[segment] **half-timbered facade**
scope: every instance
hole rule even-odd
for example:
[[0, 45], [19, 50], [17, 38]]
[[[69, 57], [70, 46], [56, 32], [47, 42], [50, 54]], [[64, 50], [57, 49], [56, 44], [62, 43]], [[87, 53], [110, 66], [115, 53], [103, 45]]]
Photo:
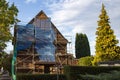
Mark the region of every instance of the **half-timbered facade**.
[[62, 72], [61, 71], [63, 66], [66, 65], [72, 65], [73, 57], [73, 55], [67, 53], [67, 45], [68, 41], [60, 32], [52, 22], [51, 22], [49, 17], [42, 11], [40, 11], [28, 24], [24, 26], [18, 25], [15, 26], [14, 31], [14, 49], [16, 49], [17, 53], [16, 70], [16, 72], [21, 73], [34, 73], [32, 74], [39, 73], [43, 74], [46, 73], [52, 73], [50, 74], [56, 73], [56, 71]]

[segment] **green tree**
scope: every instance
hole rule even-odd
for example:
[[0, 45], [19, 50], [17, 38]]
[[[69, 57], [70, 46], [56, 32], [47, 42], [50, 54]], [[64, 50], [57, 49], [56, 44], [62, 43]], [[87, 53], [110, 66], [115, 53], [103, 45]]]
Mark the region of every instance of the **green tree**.
[[78, 64], [81, 66], [92, 66], [93, 56], [85, 56], [87, 57], [83, 57], [79, 59]]
[[76, 58], [78, 59], [82, 57], [89, 56], [90, 56], [90, 48], [87, 36], [85, 35], [87, 34], [77, 33], [76, 34], [75, 48]]
[[79, 35], [80, 34], [76, 33], [75, 46], [75, 53], [77, 60], [79, 57]]
[[6, 55], [5, 54], [4, 50], [7, 45], [6, 46], [6, 42], [9, 42], [7, 41], [12, 40], [12, 36], [10, 32], [10, 29], [12, 26], [13, 25], [16, 23], [17, 23], [18, 19], [16, 18], [18, 11], [18, 10], [14, 4], [10, 5], [9, 4], [6, 0], [0, 0], [0, 65], [2, 62], [2, 60], [4, 56], [2, 55]]
[[95, 45], [96, 52], [95, 52], [96, 54], [94, 58], [93, 63], [94, 65], [98, 62], [111, 60], [115, 60], [119, 58], [120, 55], [118, 54], [119, 50], [119, 47], [117, 46], [118, 42], [118, 40], [116, 40], [116, 35], [115, 37], [114, 32], [111, 28], [109, 24], [110, 23], [109, 20], [109, 16], [108, 16], [106, 11], [105, 8], [104, 4], [102, 4], [102, 8], [100, 16], [99, 15], [100, 20], [98, 22], [98, 27], [96, 33], [97, 37], [96, 38], [96, 47]]
[[6, 54], [4, 59], [3, 60], [2, 65], [4, 68], [4, 70], [6, 70], [10, 73], [11, 73], [11, 69], [12, 63], [11, 65], [13, 53], [9, 53], [11, 54]]

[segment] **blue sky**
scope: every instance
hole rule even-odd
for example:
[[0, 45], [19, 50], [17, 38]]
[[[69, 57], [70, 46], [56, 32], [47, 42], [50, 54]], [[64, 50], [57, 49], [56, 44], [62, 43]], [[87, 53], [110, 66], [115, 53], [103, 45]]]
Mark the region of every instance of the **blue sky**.
[[[73, 55], [74, 53], [74, 44], [75, 34], [78, 33], [85, 33], [88, 37], [90, 45], [91, 53], [93, 56], [95, 53], [95, 39], [96, 35], [95, 34], [97, 26], [97, 22], [99, 19], [98, 17], [101, 11], [101, 7], [103, 2], [105, 6], [105, 7], [110, 18], [110, 22], [111, 27], [114, 31], [117, 39], [120, 40], [120, 8], [119, 3], [120, 5], [120, 0], [6, 0], [11, 3], [10, 4], [14, 2], [16, 6], [17, 6], [19, 10], [18, 17], [21, 21], [22, 22], [18, 24], [25, 24], [31, 20], [38, 12], [42, 10], [50, 17], [52, 22], [54, 23], [61, 33], [65, 36], [67, 35], [72, 36], [72, 43]], [[12, 50], [11, 45], [9, 42], [6, 52]]]

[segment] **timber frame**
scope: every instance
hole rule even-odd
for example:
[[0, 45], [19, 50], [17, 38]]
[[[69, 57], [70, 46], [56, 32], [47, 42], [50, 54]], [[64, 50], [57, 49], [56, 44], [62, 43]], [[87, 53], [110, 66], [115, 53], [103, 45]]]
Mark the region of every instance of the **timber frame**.
[[[33, 47], [35, 46], [31, 46], [30, 48], [23, 51], [21, 51], [17, 52], [17, 54], [16, 69], [17, 73], [30, 73], [35, 74], [40, 73], [38, 74], [50, 73], [52, 74], [60, 72], [58, 73], [62, 73], [62, 69], [64, 65], [72, 65], [73, 61], [73, 56], [72, 54], [68, 54], [67, 51], [67, 46], [68, 40], [66, 39], [65, 38], [56, 27], [52, 22], [51, 22], [53, 30], [55, 31], [56, 35], [56, 40], [54, 42], [55, 47], [56, 45], [56, 49], [55, 58], [56, 58], [55, 62], [44, 62], [40, 60], [39, 61], [38, 55], [39, 57], [39, 54], [35, 54]], [[41, 11], [27, 24], [34, 24], [34, 20], [35, 18], [40, 19], [47, 19], [50, 17], [46, 17], [48, 16], [42, 11]], [[14, 31], [14, 37], [13, 44], [15, 48], [16, 40], [17, 35], [16, 34], [17, 30], [15, 26]]]

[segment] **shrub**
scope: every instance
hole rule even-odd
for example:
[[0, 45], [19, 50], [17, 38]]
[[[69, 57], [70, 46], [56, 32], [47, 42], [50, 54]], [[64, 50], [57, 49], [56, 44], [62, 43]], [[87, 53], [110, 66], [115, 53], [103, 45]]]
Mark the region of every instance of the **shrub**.
[[80, 58], [78, 64], [81, 66], [92, 66], [92, 62], [90, 62], [94, 59], [93, 58], [92, 56], [88, 56]]
[[[66, 76], [67, 80], [75, 80], [80, 79], [81, 76], [79, 75], [84, 75], [88, 74], [93, 75], [97, 75], [101, 73], [109, 73], [111, 71], [115, 70], [120, 71], [120, 67], [110, 66], [112, 67], [108, 66], [110, 67], [104, 66], [105, 67], [101, 66], [65, 66], [64, 68], [64, 72]], [[88, 80], [86, 79], [81, 79], [84, 80]]]
[[58, 77], [59, 79], [60, 80], [66, 80], [66, 79], [65, 75], [61, 74], [57, 75], [58, 74], [18, 74], [17, 76], [17, 80], [57, 80]]
[[13, 55], [12, 54], [8, 54], [8, 56], [7, 54], [5, 58], [4, 58], [2, 63], [4, 63], [2, 65], [4, 69], [5, 70], [9, 72], [11, 76], [11, 67], [12, 57]]
[[97, 75], [92, 75], [88, 74], [84, 75], [80, 75], [80, 78], [78, 79], [83, 79], [83, 80], [87, 79], [96, 80], [119, 80], [120, 78], [120, 71], [112, 71], [109, 73], [101, 73]]

